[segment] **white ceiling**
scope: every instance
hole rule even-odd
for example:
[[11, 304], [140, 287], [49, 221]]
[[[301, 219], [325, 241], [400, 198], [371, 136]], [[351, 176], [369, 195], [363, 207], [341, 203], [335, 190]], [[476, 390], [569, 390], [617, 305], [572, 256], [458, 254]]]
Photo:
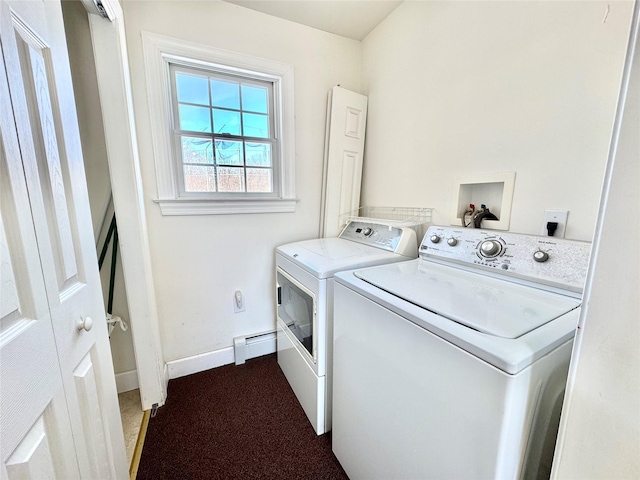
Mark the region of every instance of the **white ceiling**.
[[234, 4], [325, 31], [358, 40], [362, 40], [371, 31], [400, 4], [403, 0], [224, 0]]

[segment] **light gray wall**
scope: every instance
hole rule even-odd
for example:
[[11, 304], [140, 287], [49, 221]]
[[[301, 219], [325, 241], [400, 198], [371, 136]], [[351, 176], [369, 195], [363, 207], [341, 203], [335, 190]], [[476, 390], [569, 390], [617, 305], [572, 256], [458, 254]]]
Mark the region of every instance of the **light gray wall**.
[[[275, 328], [275, 267], [274, 254], [277, 245], [317, 236], [319, 221], [327, 92], [336, 84], [355, 90], [360, 90], [361, 68], [361, 46], [358, 42], [222, 2], [182, 1], [176, 2], [123, 1], [144, 191], [148, 218], [148, 228], [163, 346], [166, 362], [231, 347], [233, 337]], [[295, 214], [274, 214], [179, 216], [162, 216], [158, 206], [153, 201], [157, 194], [141, 38], [142, 30], [293, 65], [295, 73], [296, 190], [299, 200]], [[233, 294], [236, 289], [243, 290], [246, 302], [246, 312], [233, 314]]]
[[435, 207], [434, 224], [449, 224], [457, 193], [452, 185], [457, 177], [505, 172], [516, 172], [510, 231], [539, 235], [545, 209], [569, 209], [566, 237], [590, 241], [593, 233], [633, 2], [580, 1], [576, 2], [434, 2], [407, 1], [402, 4], [363, 41], [363, 93], [370, 95], [362, 195], [362, 205]]

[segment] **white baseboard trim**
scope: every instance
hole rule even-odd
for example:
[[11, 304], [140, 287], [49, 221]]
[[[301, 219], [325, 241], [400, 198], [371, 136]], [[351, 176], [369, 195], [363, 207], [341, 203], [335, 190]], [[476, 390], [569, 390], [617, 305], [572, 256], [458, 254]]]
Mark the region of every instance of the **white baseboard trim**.
[[229, 364], [234, 363], [234, 350], [232, 346], [226, 348], [201, 354], [167, 362], [169, 378], [173, 379], [207, 370]]
[[218, 367], [234, 363], [238, 365], [243, 363], [248, 359], [254, 358], [276, 352], [276, 346], [275, 331], [269, 331], [243, 337], [236, 337], [234, 340], [234, 346], [185, 358], [170, 361], [166, 363], [165, 372], [169, 379], [173, 379], [196, 373]]
[[139, 388], [139, 385], [137, 371], [136, 369], [132, 370], [115, 374], [115, 376], [117, 391], [119, 393], [127, 392]]
[[168, 389], [168, 385], [170, 378], [169, 364], [165, 363], [163, 371], [163, 379], [164, 381], [165, 393]]

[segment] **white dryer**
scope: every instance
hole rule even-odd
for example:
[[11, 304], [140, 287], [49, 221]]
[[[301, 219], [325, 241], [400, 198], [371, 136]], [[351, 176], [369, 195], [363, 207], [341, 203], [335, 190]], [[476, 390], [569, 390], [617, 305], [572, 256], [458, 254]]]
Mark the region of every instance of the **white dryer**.
[[331, 429], [333, 307], [334, 273], [344, 270], [411, 260], [417, 257], [418, 243], [414, 229], [355, 221], [348, 224], [338, 237], [308, 240], [280, 246], [276, 251], [277, 323], [277, 352], [278, 362], [317, 434], [323, 434]]
[[351, 479], [495, 479], [548, 478], [553, 453], [574, 334], [577, 324], [590, 250], [590, 243], [472, 229], [430, 227], [421, 244], [419, 260], [340, 273], [336, 276], [334, 322], [333, 451]]

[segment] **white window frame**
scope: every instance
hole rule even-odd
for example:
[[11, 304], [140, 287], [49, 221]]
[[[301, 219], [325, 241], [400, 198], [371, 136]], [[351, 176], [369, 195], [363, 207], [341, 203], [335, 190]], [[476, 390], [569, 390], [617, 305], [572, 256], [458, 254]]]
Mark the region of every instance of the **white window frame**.
[[[148, 99], [156, 174], [158, 196], [157, 200], [163, 215], [184, 215], [295, 212], [296, 203], [295, 188], [295, 153], [293, 69], [290, 65], [146, 32], [142, 32]], [[276, 110], [276, 134], [280, 141], [279, 158], [273, 157], [275, 194], [262, 195], [239, 193], [230, 196], [208, 195], [181, 195], [181, 182], [176, 172], [176, 156], [172, 138], [173, 116], [169, 67], [171, 63], [181, 64], [262, 78], [273, 83], [274, 103]]]

